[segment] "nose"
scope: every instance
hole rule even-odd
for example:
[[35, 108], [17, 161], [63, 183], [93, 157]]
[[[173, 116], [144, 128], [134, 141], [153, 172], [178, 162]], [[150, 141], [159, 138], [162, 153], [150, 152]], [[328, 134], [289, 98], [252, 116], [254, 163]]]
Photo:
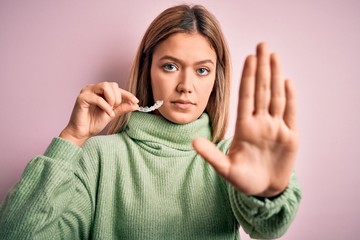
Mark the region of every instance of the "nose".
[[179, 82], [176, 89], [177, 89], [178, 92], [183, 93], [192, 93], [194, 90], [194, 80], [195, 76], [194, 75], [191, 71], [187, 70], [185, 71], [183, 71], [182, 74], [179, 74]]

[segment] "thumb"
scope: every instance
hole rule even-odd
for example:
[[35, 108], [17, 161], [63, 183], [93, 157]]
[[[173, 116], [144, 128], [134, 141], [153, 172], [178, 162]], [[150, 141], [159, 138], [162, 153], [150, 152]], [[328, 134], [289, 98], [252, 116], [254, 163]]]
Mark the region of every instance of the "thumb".
[[114, 110], [116, 116], [119, 116], [125, 113], [131, 112], [137, 110], [138, 110], [138, 106], [139, 105], [126, 102], [122, 102], [124, 103], [119, 104]]
[[221, 175], [225, 177], [228, 175], [231, 166], [230, 161], [227, 156], [218, 149], [213, 143], [208, 140], [204, 138], [197, 138], [192, 141], [193, 148], [194, 148], [197, 153], [201, 156]]

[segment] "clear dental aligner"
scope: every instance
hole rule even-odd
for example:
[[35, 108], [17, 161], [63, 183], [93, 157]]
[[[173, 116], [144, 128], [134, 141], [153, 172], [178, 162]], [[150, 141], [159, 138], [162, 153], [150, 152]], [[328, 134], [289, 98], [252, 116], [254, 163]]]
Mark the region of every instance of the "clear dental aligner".
[[163, 104], [163, 100], [157, 100], [153, 106], [149, 107], [145, 106], [147, 107], [139, 107], [138, 111], [143, 112], [149, 112], [153, 111], [157, 109]]

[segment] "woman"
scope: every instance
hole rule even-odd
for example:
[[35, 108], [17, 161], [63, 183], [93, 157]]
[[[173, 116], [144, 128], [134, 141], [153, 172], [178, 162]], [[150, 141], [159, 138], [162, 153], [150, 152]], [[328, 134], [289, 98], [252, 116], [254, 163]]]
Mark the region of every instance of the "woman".
[[[246, 59], [241, 82], [235, 134], [233, 139], [224, 140], [228, 117], [230, 74], [229, 54], [220, 28], [214, 17], [204, 7], [181, 5], [164, 10], [150, 25], [141, 42], [130, 76], [130, 92], [120, 89], [116, 83], [101, 83], [85, 87], [77, 98], [70, 121], [58, 138], [54, 139], [44, 154], [33, 159], [28, 165], [19, 183], [7, 197], [0, 209], [0, 239], [239, 239], [238, 229], [241, 225], [252, 238], [272, 238], [281, 236], [286, 230], [294, 217], [300, 201], [300, 190], [292, 173], [298, 146], [296, 123], [294, 90], [290, 82], [282, 78], [278, 56], [269, 53], [264, 43], [258, 45], [256, 56], [250, 56]], [[163, 105], [153, 113], [138, 113], [139, 105], [151, 105], [157, 100], [163, 100]], [[110, 135], [94, 137], [111, 122]]]

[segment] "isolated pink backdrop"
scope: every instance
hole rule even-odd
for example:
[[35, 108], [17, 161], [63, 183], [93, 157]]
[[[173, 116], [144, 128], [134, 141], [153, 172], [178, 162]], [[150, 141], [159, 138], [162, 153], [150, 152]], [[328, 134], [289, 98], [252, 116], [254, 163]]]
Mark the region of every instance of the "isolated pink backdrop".
[[[360, 129], [360, 73], [359, 60], [360, 26], [360, 1], [288, 1], [284, 0], [260, 1], [193, 1], [203, 4], [216, 15], [222, 26], [231, 50], [233, 61], [232, 117], [228, 136], [232, 135], [236, 109], [237, 90], [243, 61], [246, 55], [254, 52], [255, 45], [260, 41], [264, 41], [282, 57], [284, 74], [294, 80], [297, 89], [301, 146], [296, 168], [303, 190], [303, 200], [296, 219], [283, 239], [359, 239], [360, 225], [359, 189], [360, 149], [359, 143]], [[81, 88], [90, 83], [115, 79], [124, 88], [131, 63], [141, 38], [150, 21], [164, 9], [182, 1], [129, 1], [33, 1], [0, 0], [0, 107], [1, 113], [0, 122], [0, 202], [4, 199], [6, 193], [19, 179], [27, 163], [35, 156], [43, 152], [53, 137], [57, 136], [67, 123], [75, 99]]]

